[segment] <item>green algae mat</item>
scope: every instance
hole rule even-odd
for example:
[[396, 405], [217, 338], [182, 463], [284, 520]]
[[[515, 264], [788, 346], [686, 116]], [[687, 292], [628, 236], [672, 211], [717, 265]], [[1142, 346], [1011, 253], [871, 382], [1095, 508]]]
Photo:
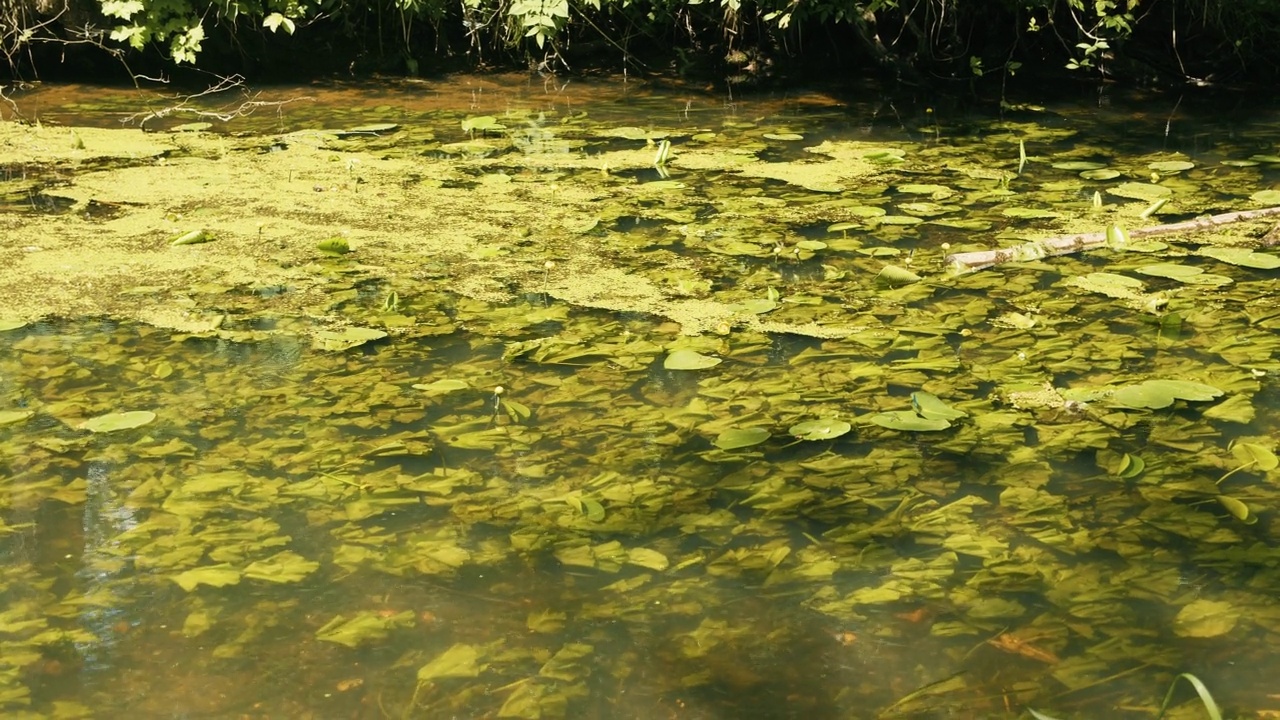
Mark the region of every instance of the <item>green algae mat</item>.
[[[0, 594], [0, 705], [6, 717], [61, 718], [104, 716], [635, 718], [1156, 717], [1171, 681], [1191, 672], [1234, 717], [1276, 714], [1280, 598], [1279, 263], [1262, 221], [1161, 237], [1125, 238], [1138, 227], [1278, 205], [1280, 122], [1181, 151], [1158, 131], [1120, 138], [1094, 113], [1025, 109], [951, 129], [931, 115], [919, 127], [847, 128], [847, 116], [866, 110], [819, 99], [758, 112], [594, 107], [340, 111], [273, 133], [0, 124]], [[946, 256], [1087, 231], [1110, 236], [1094, 251], [957, 275]], [[1201, 700], [1185, 688], [1165, 717], [1203, 717]]]

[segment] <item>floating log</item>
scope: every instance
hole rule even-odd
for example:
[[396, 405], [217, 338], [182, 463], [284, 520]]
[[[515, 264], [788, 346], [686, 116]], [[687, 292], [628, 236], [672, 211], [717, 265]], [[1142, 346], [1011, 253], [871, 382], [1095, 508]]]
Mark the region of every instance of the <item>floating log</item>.
[[[1050, 237], [1003, 249], [957, 253], [946, 256], [946, 263], [950, 270], [958, 275], [973, 272], [1008, 262], [1030, 261], [1046, 257], [1070, 254], [1108, 245], [1107, 231]], [[1175, 233], [1201, 231], [1232, 223], [1280, 215], [1280, 207], [1270, 207], [1256, 210], [1240, 211], [1197, 218], [1181, 222], [1135, 229], [1127, 232], [1128, 238], [1136, 238]], [[1280, 244], [1280, 232], [1273, 230], [1263, 240], [1264, 245]]]

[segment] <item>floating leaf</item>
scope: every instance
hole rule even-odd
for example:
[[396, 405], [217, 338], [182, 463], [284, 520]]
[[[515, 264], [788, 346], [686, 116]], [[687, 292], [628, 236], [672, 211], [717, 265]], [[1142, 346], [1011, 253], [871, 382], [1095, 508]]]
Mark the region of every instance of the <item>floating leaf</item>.
[[13, 318], [0, 317], [0, 332], [15, 330], [25, 327], [28, 323], [24, 320]]
[[894, 265], [886, 265], [878, 274], [876, 278], [878, 281], [891, 286], [897, 286], [909, 284], [920, 281], [921, 277], [913, 272], [904, 268]]
[[410, 387], [422, 391], [431, 396], [443, 395], [455, 391], [469, 389], [470, 385], [466, 382], [462, 380], [452, 379], [443, 379], [425, 384], [415, 384]]
[[319, 566], [318, 562], [309, 560], [291, 551], [284, 551], [269, 558], [251, 563], [245, 568], [244, 577], [276, 583], [285, 583], [298, 582], [316, 570]]
[[939, 418], [923, 418], [912, 411], [892, 411], [879, 413], [870, 417], [869, 421], [879, 426], [894, 430], [926, 432], [943, 430], [951, 427], [951, 423], [947, 420]]
[[113, 432], [141, 427], [155, 420], [156, 414], [150, 411], [130, 411], [126, 412], [109, 413], [86, 420], [79, 424], [77, 428], [97, 433]]
[[1123, 198], [1147, 201], [1152, 201], [1170, 196], [1172, 192], [1169, 188], [1148, 183], [1130, 182], [1106, 189], [1108, 194]]
[[446, 678], [455, 678], [476, 677], [480, 674], [482, 667], [478, 664], [479, 652], [475, 646], [460, 643], [452, 646], [419, 669], [417, 675], [418, 682], [426, 682]]
[[1122, 478], [1131, 479], [1140, 475], [1145, 470], [1145, 461], [1139, 456], [1131, 455], [1127, 453], [1121, 457], [1120, 463], [1116, 471], [1116, 475]]
[[497, 131], [504, 130], [507, 128], [498, 122], [497, 118], [493, 116], [472, 116], [461, 121], [461, 127], [463, 132], [472, 133], [478, 131]]
[[1102, 169], [1106, 167], [1105, 163], [1086, 161], [1060, 161], [1050, 165], [1055, 169], [1070, 171], [1085, 171]]
[[334, 331], [319, 331], [314, 334], [318, 345], [321, 349], [333, 351], [343, 351], [369, 342], [387, 337], [387, 332], [371, 328], [357, 327], [350, 327]]
[[763, 428], [746, 428], [742, 429], [731, 429], [721, 432], [713, 443], [717, 447], [724, 450], [733, 450], [753, 446], [761, 443], [771, 437], [771, 433]]
[[1152, 162], [1148, 164], [1148, 168], [1157, 172], [1167, 174], [1175, 173], [1191, 169], [1195, 167], [1193, 162], [1182, 160], [1172, 160], [1168, 161], [1162, 161]]
[[767, 139], [783, 141], [800, 141], [804, 139], [803, 135], [792, 133], [764, 133], [763, 137]]
[[1240, 612], [1229, 602], [1197, 599], [1182, 608], [1174, 618], [1174, 632], [1181, 637], [1217, 637], [1231, 631], [1236, 625], [1240, 617]]
[[4, 425], [16, 423], [24, 421], [28, 419], [34, 415], [34, 411], [26, 410], [12, 410], [8, 411], [0, 411], [0, 425]]
[[241, 578], [241, 572], [226, 562], [221, 564], [199, 567], [176, 574], [171, 579], [188, 592], [193, 590], [200, 585], [208, 585], [212, 587], [222, 587], [237, 584]]
[[1214, 399], [1222, 395], [1223, 391], [1208, 385], [1189, 381], [1167, 380], [1152, 380], [1124, 387], [1114, 393], [1113, 400], [1122, 405], [1133, 408], [1159, 409], [1171, 406], [1178, 399], [1189, 401], [1206, 401]]
[[720, 358], [704, 355], [693, 350], [687, 349], [679, 349], [671, 352], [664, 360], [663, 367], [669, 370], [699, 370], [713, 367], [723, 362]]
[[1250, 197], [1251, 201], [1270, 206], [1274, 206], [1280, 204], [1280, 190], [1263, 190], [1253, 193]]
[[926, 419], [936, 419], [951, 420], [966, 417], [967, 413], [950, 407], [931, 393], [919, 391], [912, 393], [911, 398], [912, 405], [917, 414]]
[[1184, 280], [1204, 273], [1203, 269], [1185, 265], [1169, 263], [1157, 263], [1136, 268], [1136, 272], [1145, 275], [1178, 280]]
[[851, 425], [847, 422], [836, 420], [814, 420], [799, 423], [790, 427], [787, 432], [796, 437], [806, 440], [830, 440], [841, 436], [851, 431]]
[[896, 186], [895, 190], [900, 193], [907, 194], [915, 194], [928, 195], [937, 200], [944, 199], [954, 195], [954, 191], [950, 188], [946, 186], [935, 184], [929, 184], [909, 183]]
[[1256, 252], [1246, 248], [1220, 247], [1204, 247], [1198, 250], [1199, 255], [1213, 258], [1223, 262], [1239, 266], [1261, 269], [1273, 269], [1280, 268], [1280, 256]]
[[1220, 504], [1232, 515], [1238, 520], [1247, 525], [1254, 525], [1257, 521], [1257, 517], [1253, 515], [1247, 505], [1243, 502], [1233, 497], [1225, 495], [1216, 495], [1215, 497]]
[[1243, 442], [1233, 442], [1230, 447], [1231, 454], [1248, 469], [1255, 469], [1267, 472], [1277, 469], [1280, 465], [1280, 459], [1268, 448], [1255, 443]]
[[1145, 287], [1140, 280], [1117, 274], [1101, 272], [1093, 272], [1085, 275], [1067, 279], [1066, 284], [1088, 291], [1103, 294], [1110, 297], [1123, 299], [1136, 298]]
[[1009, 217], [1027, 219], [1046, 219], [1059, 218], [1061, 214], [1051, 210], [1035, 208], [1015, 207], [1002, 209], [1002, 215]]
[[925, 222], [920, 218], [904, 215], [885, 215], [877, 218], [871, 219], [873, 222], [884, 225], [906, 226], [919, 224]]
[[1080, 177], [1087, 180], [1098, 181], [1110, 180], [1118, 177], [1122, 174], [1116, 170], [1108, 168], [1096, 169], [1086, 170], [1079, 173]]

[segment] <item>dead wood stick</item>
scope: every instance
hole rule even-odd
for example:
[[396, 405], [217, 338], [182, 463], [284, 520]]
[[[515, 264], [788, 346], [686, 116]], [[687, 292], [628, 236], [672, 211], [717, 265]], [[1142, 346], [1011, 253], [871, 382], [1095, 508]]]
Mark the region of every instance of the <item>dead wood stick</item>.
[[[951, 271], [957, 274], [972, 272], [1008, 262], [1025, 261], [1051, 256], [1065, 255], [1107, 245], [1106, 231], [1045, 238], [1002, 249], [957, 253], [946, 256], [946, 262]], [[1255, 210], [1241, 211], [1197, 218], [1181, 222], [1135, 229], [1126, 233], [1130, 238], [1134, 238], [1174, 233], [1206, 230], [1223, 225], [1271, 216], [1280, 215], [1280, 206]]]

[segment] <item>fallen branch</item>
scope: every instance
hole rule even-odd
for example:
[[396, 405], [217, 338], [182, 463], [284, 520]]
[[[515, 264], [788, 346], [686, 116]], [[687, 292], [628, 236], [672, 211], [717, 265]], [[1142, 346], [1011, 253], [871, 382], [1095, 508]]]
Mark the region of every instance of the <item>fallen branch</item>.
[[[972, 272], [1009, 262], [1029, 261], [1051, 256], [1071, 254], [1108, 245], [1107, 232], [1090, 233], [1052, 237], [1025, 243], [1011, 248], [950, 254], [946, 258], [946, 262], [951, 271], [957, 274]], [[1201, 231], [1232, 223], [1280, 215], [1280, 206], [1254, 210], [1240, 211], [1198, 218], [1182, 222], [1135, 229], [1126, 233], [1131, 238], [1136, 238], [1175, 233]], [[1267, 239], [1276, 236], [1276, 241], [1280, 241], [1280, 233], [1268, 233]], [[1275, 244], [1264, 239], [1264, 244]]]

